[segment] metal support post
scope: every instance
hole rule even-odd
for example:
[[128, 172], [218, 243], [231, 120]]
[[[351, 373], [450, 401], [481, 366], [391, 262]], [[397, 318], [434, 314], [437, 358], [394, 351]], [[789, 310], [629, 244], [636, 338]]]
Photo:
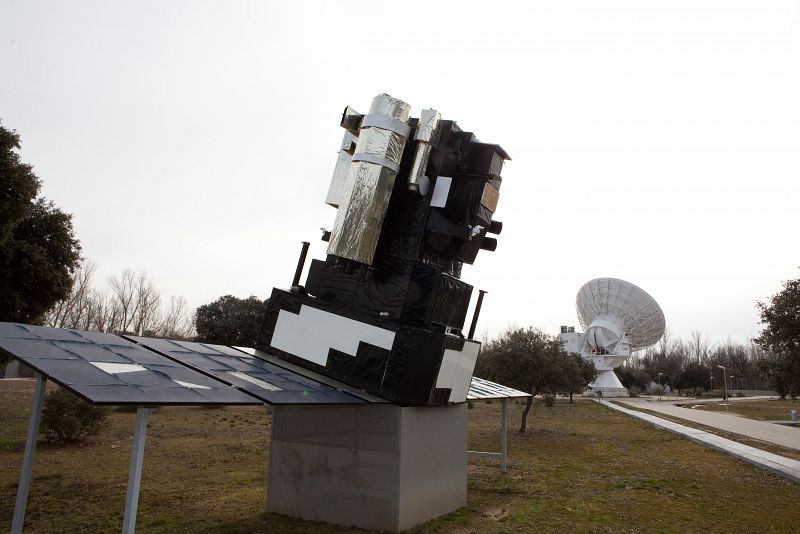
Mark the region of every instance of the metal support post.
[[500, 460], [502, 473], [507, 471], [507, 416], [507, 398], [501, 398], [501, 424], [500, 428], [501, 432], [501, 448], [500, 452], [475, 451], [469, 450], [465, 452], [469, 456], [474, 456], [496, 458]]
[[23, 527], [34, 459], [46, 386], [46, 378], [38, 373], [36, 379], [36, 388], [34, 393], [22, 469], [19, 482], [11, 530], [11, 534], [21, 534]]
[[481, 309], [484, 296], [487, 292], [483, 290], [479, 290], [479, 295], [476, 304], [468, 336], [469, 339], [473, 339]]
[[507, 399], [503, 398], [501, 402], [501, 468], [502, 472], [507, 472], [507, 423], [506, 419], [507, 409]]
[[147, 418], [151, 411], [149, 408], [138, 408], [137, 413], [132, 448], [128, 483], [122, 533], [125, 534], [134, 534], [137, 513], [142, 471], [145, 441], [147, 429]]
[[292, 283], [292, 287], [299, 285], [300, 280], [304, 266], [308, 251], [310, 243], [305, 241], [302, 242], [302, 247], [295, 274]]

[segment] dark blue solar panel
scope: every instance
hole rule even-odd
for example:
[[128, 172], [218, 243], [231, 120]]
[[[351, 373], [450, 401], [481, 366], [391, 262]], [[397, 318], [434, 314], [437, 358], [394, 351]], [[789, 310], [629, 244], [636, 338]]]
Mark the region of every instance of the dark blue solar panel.
[[366, 401], [329, 385], [326, 385], [243, 352], [226, 346], [189, 342], [127, 336], [126, 338], [176, 361], [199, 371], [207, 373], [220, 380], [235, 386], [271, 404], [358, 404]]
[[65, 329], [58, 329], [12, 323], [0, 323], [0, 351], [22, 362], [70, 391], [95, 404], [117, 405], [121, 404], [148, 405], [221, 405], [262, 404], [259, 400], [228, 385], [112, 334]]

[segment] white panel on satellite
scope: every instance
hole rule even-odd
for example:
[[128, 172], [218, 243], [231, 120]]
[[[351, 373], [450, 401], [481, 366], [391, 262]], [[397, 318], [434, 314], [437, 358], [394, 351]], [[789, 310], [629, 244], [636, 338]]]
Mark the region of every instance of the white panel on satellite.
[[323, 366], [327, 363], [329, 350], [334, 349], [356, 357], [359, 342], [365, 342], [391, 351], [394, 342], [395, 332], [308, 306], [302, 305], [299, 314], [294, 314], [285, 310], [280, 310], [271, 345], [275, 348]]
[[439, 176], [436, 180], [430, 204], [431, 207], [445, 207], [452, 181], [452, 177]]
[[481, 345], [477, 342], [465, 341], [464, 348], [460, 351], [445, 349], [436, 384], [436, 388], [451, 388], [449, 402], [465, 402], [472, 376]]

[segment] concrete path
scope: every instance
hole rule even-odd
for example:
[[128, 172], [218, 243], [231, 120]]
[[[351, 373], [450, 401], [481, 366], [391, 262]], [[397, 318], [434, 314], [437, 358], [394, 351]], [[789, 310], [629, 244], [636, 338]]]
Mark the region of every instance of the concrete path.
[[598, 402], [611, 409], [648, 422], [659, 428], [673, 432], [701, 444], [729, 454], [755, 466], [791, 480], [800, 484], [800, 461], [784, 457], [745, 445], [736, 442], [707, 432], [668, 421], [655, 416], [621, 406], [615, 403], [599, 399]]
[[672, 402], [686, 403], [687, 399], [679, 399], [659, 401], [655, 399], [635, 398], [628, 398], [617, 401], [637, 409], [642, 409], [660, 413], [740, 435], [800, 451], [800, 429], [747, 418], [724, 412], [713, 412], [702, 410], [694, 410], [673, 405]]

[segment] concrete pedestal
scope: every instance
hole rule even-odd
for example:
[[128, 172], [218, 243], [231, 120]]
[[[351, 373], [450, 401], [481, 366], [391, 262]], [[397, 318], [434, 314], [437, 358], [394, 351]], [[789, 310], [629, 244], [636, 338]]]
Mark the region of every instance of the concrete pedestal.
[[348, 526], [394, 531], [404, 530], [464, 506], [467, 501], [466, 449], [467, 440], [467, 405], [461, 404], [453, 406], [425, 407], [400, 407], [393, 405], [329, 406], [274, 406], [269, 468], [267, 510], [306, 519], [325, 521]]
[[588, 389], [583, 392], [583, 396], [588, 397], [615, 398], [630, 397], [627, 388], [593, 387], [592, 389]]
[[[598, 375], [595, 381], [590, 384], [590, 389], [584, 391], [584, 396], [596, 397], [600, 391], [603, 398], [607, 398], [628, 397], [629, 395], [627, 388], [623, 387], [619, 379], [612, 368], [608, 367], [598, 366]], [[603, 356], [596, 359], [608, 358], [607, 356]]]

